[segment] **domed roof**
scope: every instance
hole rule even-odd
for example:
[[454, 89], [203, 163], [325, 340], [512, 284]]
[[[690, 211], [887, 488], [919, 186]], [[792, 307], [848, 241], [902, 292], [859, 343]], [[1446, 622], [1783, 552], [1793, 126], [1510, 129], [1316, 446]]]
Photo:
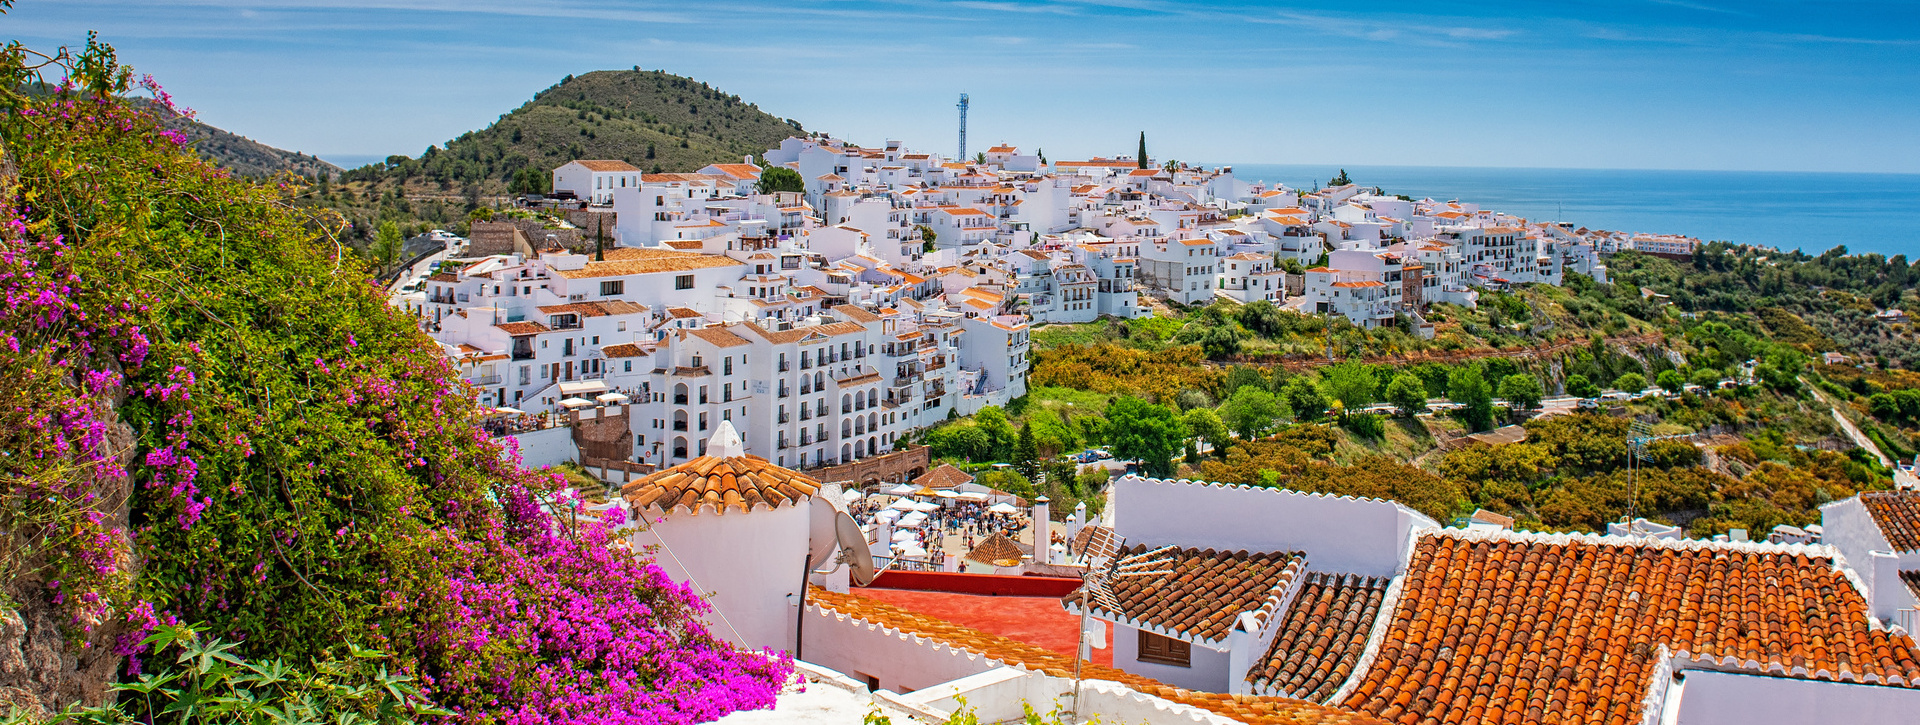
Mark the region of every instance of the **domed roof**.
[[745, 454], [744, 445], [729, 421], [722, 421], [708, 445], [708, 454], [627, 484], [622, 490], [622, 497], [636, 509], [656, 508], [666, 514], [683, 509], [698, 516], [703, 508], [711, 507], [715, 514], [722, 515], [732, 510], [748, 514], [759, 504], [771, 509], [793, 504], [818, 492], [821, 483], [798, 472], [774, 465], [762, 458]]

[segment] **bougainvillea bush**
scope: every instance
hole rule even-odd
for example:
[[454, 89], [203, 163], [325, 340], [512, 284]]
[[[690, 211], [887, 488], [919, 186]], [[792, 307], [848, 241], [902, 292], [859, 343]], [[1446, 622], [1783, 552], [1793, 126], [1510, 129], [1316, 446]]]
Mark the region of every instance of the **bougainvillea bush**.
[[131, 677], [143, 669], [141, 640], [162, 623], [199, 623], [255, 659], [318, 660], [349, 644], [388, 652], [461, 722], [699, 722], [739, 709], [767, 707], [792, 667], [775, 656], [731, 649], [700, 626], [703, 602], [618, 541], [618, 520], [600, 517], [557, 495], [559, 476], [524, 470], [475, 426], [476, 405], [428, 338], [389, 305], [352, 252], [336, 242], [337, 222], [303, 208], [298, 180], [260, 185], [205, 164], [152, 114], [176, 110], [154, 83], [137, 83], [108, 47], [90, 41], [83, 52], [42, 56], [13, 45], [0, 60], [0, 455], [0, 525], [10, 534], [0, 562], [13, 601], [61, 608], [77, 647], [115, 647]]

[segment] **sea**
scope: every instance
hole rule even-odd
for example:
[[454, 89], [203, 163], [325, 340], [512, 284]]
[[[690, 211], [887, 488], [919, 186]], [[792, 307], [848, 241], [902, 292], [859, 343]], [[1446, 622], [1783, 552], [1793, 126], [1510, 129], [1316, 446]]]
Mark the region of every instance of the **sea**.
[[[1684, 235], [1706, 240], [1760, 245], [1817, 254], [1842, 245], [1851, 253], [1906, 254], [1910, 261], [1920, 259], [1920, 229], [1913, 223], [1920, 212], [1920, 174], [1704, 171], [1395, 166], [1345, 166], [1354, 183], [1417, 199], [1457, 200], [1536, 221], [1561, 221], [1594, 229]], [[1237, 180], [1286, 183], [1289, 187], [1311, 189], [1337, 175], [1342, 167], [1330, 165], [1231, 164]]]

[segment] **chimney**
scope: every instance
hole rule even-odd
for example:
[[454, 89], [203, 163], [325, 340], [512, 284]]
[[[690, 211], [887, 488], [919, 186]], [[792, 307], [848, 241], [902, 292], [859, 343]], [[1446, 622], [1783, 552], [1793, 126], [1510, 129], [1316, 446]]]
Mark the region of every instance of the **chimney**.
[[1900, 609], [1913, 607], [1913, 598], [1900, 576], [1900, 558], [1895, 553], [1888, 551], [1872, 551], [1868, 553], [1869, 563], [1868, 580], [1870, 611], [1871, 616], [1884, 622], [1892, 620]]
[[1033, 508], [1033, 562], [1038, 563], [1052, 564], [1051, 548], [1049, 499], [1043, 495], [1035, 500]]

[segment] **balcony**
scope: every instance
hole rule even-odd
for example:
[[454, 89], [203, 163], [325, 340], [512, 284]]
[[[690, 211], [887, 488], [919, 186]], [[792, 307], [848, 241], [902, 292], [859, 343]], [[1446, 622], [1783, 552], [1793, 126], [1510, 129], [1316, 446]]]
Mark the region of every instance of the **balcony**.
[[673, 403], [677, 405], [686, 405], [688, 402], [688, 395], [683, 393], [673, 395]]
[[492, 375], [476, 376], [468, 379], [469, 383], [476, 386], [487, 386], [500, 384], [502, 380], [502, 376], [496, 374]]
[[788, 372], [791, 368], [791, 363], [787, 361], [783, 360], [778, 363], [777, 370], [779, 372]]
[[436, 294], [429, 297], [428, 302], [436, 304], [443, 304], [450, 305], [455, 304], [454, 295], [450, 294]]
[[681, 431], [683, 432], [688, 430], [688, 423], [684, 420], [677, 420], [672, 423], [672, 430], [677, 431]]
[[777, 420], [779, 424], [784, 424], [788, 423], [790, 419], [790, 414], [783, 412], [778, 414]]

